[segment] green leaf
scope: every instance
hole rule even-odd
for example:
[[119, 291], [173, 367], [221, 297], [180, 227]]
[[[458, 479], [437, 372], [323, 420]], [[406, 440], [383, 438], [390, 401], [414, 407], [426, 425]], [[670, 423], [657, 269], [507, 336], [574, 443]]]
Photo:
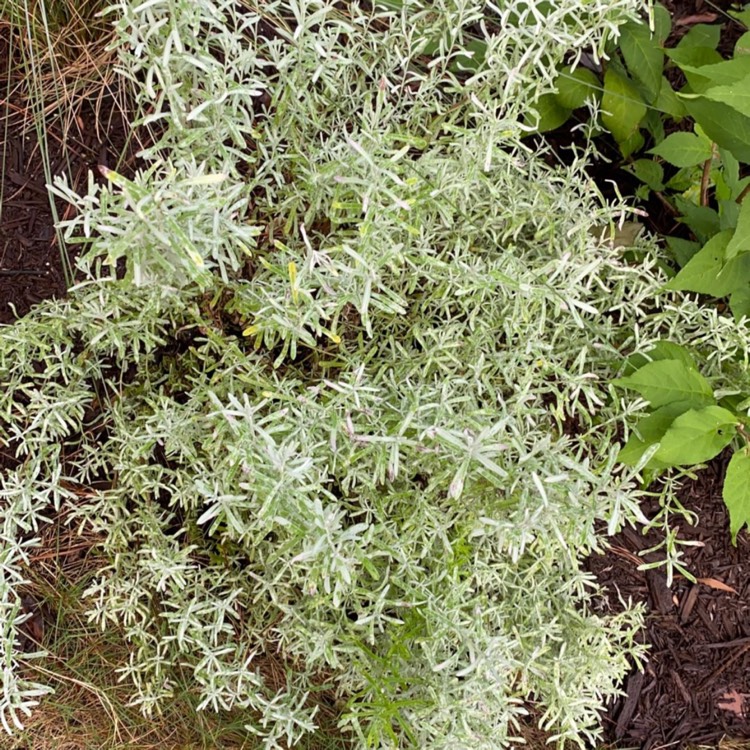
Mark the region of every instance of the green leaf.
[[682, 100], [677, 96], [668, 80], [662, 76], [659, 93], [652, 105], [658, 110], [669, 115], [676, 120], [682, 119], [686, 114], [685, 106]]
[[740, 207], [739, 214], [735, 231], [725, 250], [725, 257], [728, 261], [741, 253], [747, 253], [750, 249], [750, 201], [746, 197], [743, 201]]
[[707, 206], [700, 206], [677, 195], [674, 199], [675, 205], [681, 213], [680, 221], [686, 224], [694, 232], [698, 239], [704, 241], [711, 237], [720, 231], [720, 223], [718, 213], [716, 210]]
[[682, 50], [703, 47], [711, 48], [715, 50], [719, 42], [721, 31], [721, 26], [705, 24], [698, 24], [691, 27], [687, 34], [684, 35], [676, 47]]
[[[638, 422], [625, 445], [618, 454], [618, 461], [629, 466], [634, 466], [638, 464], [646, 450], [651, 446], [659, 442], [673, 422], [675, 418], [691, 408], [690, 403], [680, 402], [661, 407]], [[651, 466], [653, 459], [649, 463], [650, 468], [665, 468], [667, 467]]]
[[680, 193], [684, 193], [697, 186], [699, 187], [701, 169], [694, 167], [682, 168], [669, 178], [665, 186], [673, 192]]
[[730, 201], [732, 196], [732, 191], [725, 178], [723, 169], [719, 168], [720, 169], [712, 169], [710, 178], [713, 182], [715, 187], [715, 194], [717, 201]]
[[685, 106], [688, 113], [695, 121], [699, 123], [709, 138], [719, 146], [728, 150], [741, 162], [750, 163], [750, 119], [726, 104], [715, 102], [702, 97], [692, 99], [684, 99]]
[[661, 45], [665, 42], [671, 32], [672, 22], [671, 14], [663, 4], [655, 3], [653, 9], [653, 15], [654, 37], [657, 42]]
[[747, 395], [742, 392], [731, 392], [724, 396], [718, 401], [718, 405], [738, 415], [742, 409], [741, 404], [747, 401]]
[[[716, 86], [711, 88], [704, 92], [704, 96], [713, 101], [726, 104], [742, 114], [746, 116], [750, 117], [750, 74], [741, 80], [733, 84]], [[750, 62], [750, 57], [742, 58]]]
[[601, 97], [601, 84], [597, 76], [590, 70], [580, 66], [574, 70], [567, 66], [562, 68], [554, 83], [557, 89], [556, 99], [563, 108], [573, 110], [583, 106], [587, 100], [593, 98], [598, 101]]
[[664, 174], [663, 167], [658, 163], [650, 159], [638, 159], [631, 164], [629, 169], [634, 175], [651, 189], [657, 191], [665, 190], [663, 182]]
[[742, 10], [728, 10], [729, 15], [741, 22], [746, 28], [750, 27], [750, 6], [746, 5]]
[[634, 374], [611, 381], [614, 385], [634, 390], [650, 403], [654, 409], [673, 403], [686, 402], [694, 408], [702, 407], [714, 402], [713, 392], [708, 382], [695, 368], [678, 359], [670, 359], [651, 362], [638, 369]]
[[648, 111], [642, 123], [641, 127], [646, 129], [652, 137], [654, 143], [659, 143], [665, 139], [666, 135], [664, 124], [665, 119], [659, 111], [652, 107]]
[[736, 539], [739, 532], [750, 520], [750, 457], [746, 448], [734, 453], [728, 465], [724, 481], [722, 496], [729, 513], [732, 544], [736, 546]]
[[555, 129], [565, 123], [572, 113], [572, 110], [561, 106], [555, 94], [545, 94], [538, 99], [534, 106], [534, 108], [539, 116], [538, 123], [530, 114], [526, 119], [527, 124], [536, 126], [536, 132], [546, 132]]
[[734, 51], [734, 55], [735, 57], [747, 55], [750, 55], [750, 32], [747, 32], [739, 38], [735, 44]]
[[697, 68], [707, 65], [720, 63], [724, 60], [719, 53], [714, 49], [707, 47], [678, 48], [666, 49], [665, 54], [682, 69], [687, 68]]
[[739, 163], [735, 157], [730, 152], [722, 148], [718, 149], [721, 162], [724, 179], [731, 192], [728, 198], [737, 198], [741, 190], [739, 187], [740, 174]]
[[736, 290], [730, 295], [729, 304], [734, 319], [737, 323], [744, 317], [750, 317], [750, 284]]
[[626, 158], [632, 154], [632, 153], [641, 151], [645, 143], [644, 137], [640, 130], [636, 129], [627, 139], [618, 143], [620, 151], [623, 157]]
[[669, 360], [678, 360], [682, 362], [690, 368], [697, 369], [694, 359], [686, 348], [667, 340], [658, 340], [653, 347], [646, 352], [639, 352], [632, 355], [627, 359], [624, 370], [625, 375], [629, 375], [650, 362]]
[[671, 254], [680, 267], [684, 267], [695, 254], [699, 251], [701, 247], [700, 243], [677, 237], [668, 236], [664, 238]]
[[604, 93], [601, 106], [602, 110], [601, 117], [603, 125], [613, 136], [618, 143], [625, 142], [635, 134], [641, 121], [645, 115], [647, 110], [646, 105], [635, 87], [629, 79], [610, 67], [605, 74], [604, 83]]
[[[728, 199], [719, 199], [717, 200], [720, 222], [720, 230], [735, 229], [739, 218], [740, 207], [734, 200]], [[718, 184], [717, 186], [717, 198], [718, 198]]]
[[716, 456], [732, 441], [736, 434], [735, 425], [739, 419], [731, 412], [714, 404], [700, 409], [692, 409], [677, 417], [662, 438], [660, 446], [654, 455], [655, 460], [671, 466], [687, 466], [705, 462]]
[[680, 66], [687, 78], [693, 92], [702, 94], [714, 86], [737, 84], [750, 75], [750, 58], [741, 57], [730, 60], [722, 60], [713, 64], [697, 66], [686, 64]]
[[663, 141], [648, 152], [662, 157], [669, 163], [678, 167], [688, 167], [702, 163], [711, 158], [712, 154], [712, 146], [709, 140], [693, 133], [683, 132], [677, 132], [670, 135]]
[[642, 84], [647, 92], [646, 101], [651, 104], [659, 94], [664, 61], [664, 55], [657, 41], [652, 38], [650, 30], [644, 23], [629, 22], [622, 27], [619, 43], [620, 49], [630, 74]]
[[750, 254], [744, 253], [725, 264], [725, 252], [734, 230], [725, 230], [712, 237], [709, 241], [666, 286], [667, 289], [698, 292], [716, 297], [725, 297], [750, 282]]

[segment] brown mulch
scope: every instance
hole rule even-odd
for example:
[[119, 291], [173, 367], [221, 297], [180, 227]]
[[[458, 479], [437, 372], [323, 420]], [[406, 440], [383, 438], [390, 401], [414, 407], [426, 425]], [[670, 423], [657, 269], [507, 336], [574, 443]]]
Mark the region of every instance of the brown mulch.
[[[624, 600], [645, 604], [647, 612], [644, 639], [650, 646], [644, 673], [634, 670], [624, 686], [627, 694], [611, 706], [603, 721], [608, 740], [620, 748], [683, 748], [689, 745], [716, 745], [725, 737], [750, 739], [750, 535], [741, 531], [736, 548], [731, 545], [727, 512], [720, 495], [728, 454], [722, 455], [699, 473], [695, 481], [686, 481], [678, 494], [683, 507], [697, 514], [698, 525], [680, 524], [679, 538], [696, 546], [684, 546], [684, 566], [698, 579], [695, 584], [676, 574], [670, 588], [663, 567], [639, 572], [638, 565], [659, 560], [659, 554], [638, 555], [642, 551], [657, 545], [663, 538], [663, 532], [653, 531], [646, 536], [630, 528], [611, 539], [611, 549], [605, 554], [590, 558], [587, 565], [609, 592], [605, 600], [598, 603], [602, 612], [622, 611]], [[644, 511], [651, 518], [657, 508], [645, 506]]]

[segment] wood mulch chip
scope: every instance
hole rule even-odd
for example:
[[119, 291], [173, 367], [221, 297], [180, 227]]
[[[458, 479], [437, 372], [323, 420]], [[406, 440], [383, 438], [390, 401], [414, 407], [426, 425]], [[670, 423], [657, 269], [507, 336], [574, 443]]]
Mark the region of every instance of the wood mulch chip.
[[[643, 603], [647, 611], [644, 638], [650, 649], [644, 672], [634, 670], [624, 686], [626, 695], [613, 703], [603, 719], [608, 741], [621, 748], [682, 748], [691, 745], [715, 746], [725, 737], [750, 739], [750, 536], [742, 531], [736, 547], [731, 545], [727, 512], [720, 495], [728, 454], [720, 457], [682, 486], [678, 497], [685, 508], [697, 514], [697, 526], [681, 524], [678, 538], [692, 545], [684, 547], [684, 566], [698, 579], [694, 584], [677, 574], [669, 588], [663, 567], [639, 572], [638, 565], [659, 560], [658, 554], [640, 554], [659, 543], [664, 534], [654, 530], [645, 536], [629, 527], [613, 538], [607, 554], [590, 557], [587, 565], [609, 594], [596, 605], [601, 613], [621, 612], [624, 602]], [[647, 517], [655, 513], [656, 507], [644, 507]]]

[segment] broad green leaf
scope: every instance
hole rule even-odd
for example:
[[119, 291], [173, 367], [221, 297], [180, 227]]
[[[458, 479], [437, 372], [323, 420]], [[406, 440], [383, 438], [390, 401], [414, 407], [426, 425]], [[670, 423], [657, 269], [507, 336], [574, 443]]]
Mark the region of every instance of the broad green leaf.
[[735, 45], [734, 52], [735, 57], [747, 55], [750, 55], [750, 32], [745, 32], [737, 41]]
[[715, 195], [717, 200], [731, 200], [732, 191], [725, 179], [723, 170], [720, 168], [713, 168], [711, 171], [710, 178], [715, 187]]
[[664, 125], [665, 118], [663, 118], [662, 113], [652, 107], [648, 109], [647, 113], [642, 122], [641, 127], [646, 129], [651, 135], [654, 143], [660, 143], [666, 137], [666, 133]]
[[721, 26], [706, 24], [698, 24], [691, 27], [687, 34], [684, 35], [678, 44], [676, 48], [683, 50], [699, 47], [707, 47], [715, 50], [718, 44], [721, 33]]
[[720, 231], [728, 229], [735, 229], [739, 218], [740, 207], [735, 200], [727, 199], [717, 199], [720, 222]]
[[667, 181], [666, 185], [672, 192], [679, 193], [684, 193], [696, 186], [700, 187], [700, 168], [694, 167], [688, 168], [681, 168]]
[[676, 261], [680, 267], [684, 267], [695, 254], [699, 251], [701, 247], [700, 243], [677, 237], [667, 236], [665, 240], [672, 256]]
[[724, 179], [727, 185], [731, 189], [731, 194], [727, 197], [734, 198], [738, 197], [741, 189], [738, 185], [740, 176], [739, 162], [730, 152], [722, 148], [718, 149], [721, 162]]
[[714, 402], [713, 392], [707, 380], [693, 367], [680, 360], [671, 359], [651, 362], [640, 368], [631, 375], [611, 381], [614, 385], [634, 390], [650, 403], [654, 409], [673, 403], [686, 402], [694, 408], [705, 406]]
[[728, 105], [709, 100], [703, 97], [693, 99], [684, 98], [684, 104], [689, 115], [699, 123], [709, 138], [719, 146], [726, 149], [741, 162], [750, 163], [750, 119]]
[[[627, 442], [618, 454], [618, 460], [625, 465], [636, 466], [647, 449], [661, 440], [663, 436], [672, 424], [675, 418], [691, 408], [689, 403], [681, 402], [663, 406], [639, 421]], [[653, 458], [649, 463], [650, 468], [661, 468], [657, 465], [652, 466]]]
[[746, 5], [742, 10], [735, 10], [733, 9], [728, 11], [729, 15], [741, 22], [746, 28], [750, 28], [750, 6]]
[[537, 132], [546, 132], [555, 129], [565, 123], [572, 113], [572, 110], [564, 107], [557, 101], [556, 95], [552, 94], [545, 94], [538, 99], [534, 107], [539, 116], [538, 123], [533, 117], [529, 116], [526, 119], [527, 124], [535, 125]]
[[653, 38], [649, 29], [644, 23], [629, 22], [620, 29], [619, 45], [629, 73], [643, 85], [647, 93], [646, 101], [651, 104], [659, 94], [664, 61], [664, 55], [657, 40]]
[[561, 69], [555, 81], [557, 92], [556, 97], [558, 102], [562, 107], [572, 110], [583, 106], [587, 100], [593, 98], [598, 101], [601, 97], [601, 83], [595, 74], [590, 70], [580, 66], [574, 70], [567, 66]]
[[693, 133], [683, 132], [677, 132], [670, 135], [663, 141], [648, 152], [660, 156], [673, 165], [679, 167], [688, 167], [702, 163], [711, 158], [712, 154], [712, 146], [709, 140]]
[[665, 42], [671, 32], [672, 22], [671, 15], [664, 5], [656, 3], [653, 8], [653, 15], [654, 37], [657, 43], [661, 45]]
[[742, 201], [740, 209], [735, 231], [725, 250], [725, 257], [728, 261], [741, 253], [747, 253], [750, 249], [750, 199], [746, 198]]
[[671, 466], [688, 466], [708, 461], [722, 451], [735, 437], [737, 418], [732, 412], [715, 405], [711, 405], [700, 409], [692, 409], [678, 416], [662, 437], [660, 446], [654, 455], [655, 460]]
[[652, 348], [643, 353], [639, 352], [632, 355], [627, 359], [624, 370], [625, 375], [629, 375], [650, 362], [669, 360], [679, 360], [692, 369], [697, 369], [694, 359], [686, 348], [667, 340], [658, 340]]
[[629, 157], [632, 153], [641, 151], [645, 143], [643, 133], [637, 128], [628, 138], [623, 141], [617, 142], [621, 153], [624, 158]]
[[750, 458], [747, 448], [743, 448], [732, 455], [726, 471], [722, 493], [724, 502], [729, 512], [730, 530], [733, 545], [736, 545], [736, 539], [739, 532], [750, 520]]
[[698, 66], [684, 64], [680, 66], [687, 78], [694, 93], [703, 93], [715, 86], [738, 84], [750, 74], [750, 57], [741, 57], [730, 60], [723, 60], [717, 63]]
[[664, 179], [664, 171], [662, 165], [653, 160], [649, 159], [639, 159], [630, 164], [630, 170], [634, 175], [651, 189], [655, 191], [660, 191], [664, 190], [663, 177]]
[[725, 263], [725, 252], [734, 230], [725, 230], [714, 236], [706, 244], [666, 286], [667, 289], [698, 292], [716, 297], [723, 297], [750, 283], [750, 254], [744, 253]]
[[[726, 104], [746, 116], [750, 117], [750, 74], [741, 80], [733, 84], [716, 86], [709, 89], [704, 92], [704, 96], [713, 101]], [[750, 62], [750, 57], [740, 58]]]
[[679, 120], [686, 116], [687, 113], [683, 102], [676, 94], [668, 80], [662, 76], [659, 93], [653, 105], [656, 109], [671, 116], [674, 119]]
[[605, 74], [604, 83], [604, 93], [601, 106], [602, 110], [601, 117], [603, 125], [613, 136], [618, 143], [625, 142], [635, 134], [641, 121], [645, 115], [647, 110], [646, 105], [634, 85], [626, 77], [610, 67]]
[[707, 206], [700, 206], [679, 196], [675, 196], [674, 202], [681, 214], [680, 222], [687, 224], [699, 240], [705, 241], [720, 231], [720, 223], [718, 213], [716, 210]]
[[744, 317], [750, 318], [750, 285], [746, 285], [736, 290], [730, 295], [729, 304], [734, 319], [737, 323]]
[[716, 50], [709, 47], [694, 47], [682, 49], [678, 47], [665, 50], [665, 54], [682, 69], [686, 67], [693, 68], [697, 68], [707, 65], [720, 63], [724, 60]]

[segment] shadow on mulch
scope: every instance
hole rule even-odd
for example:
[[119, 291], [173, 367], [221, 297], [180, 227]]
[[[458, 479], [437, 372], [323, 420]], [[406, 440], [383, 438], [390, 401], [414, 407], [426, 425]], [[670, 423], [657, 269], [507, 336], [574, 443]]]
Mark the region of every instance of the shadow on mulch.
[[[634, 672], [625, 684], [626, 696], [616, 700], [603, 719], [607, 740], [622, 748], [683, 748], [689, 745], [716, 745], [725, 737], [750, 739], [750, 535], [741, 531], [735, 548], [731, 544], [727, 511], [720, 495], [729, 454], [724, 454], [699, 473], [696, 480], [685, 482], [678, 496], [684, 507], [698, 515], [698, 526], [681, 525], [679, 538], [697, 545], [685, 547], [684, 566], [700, 581], [695, 584], [677, 575], [669, 589], [663, 570], [637, 571], [638, 564], [659, 559], [650, 554], [639, 558], [638, 553], [660, 542], [658, 531], [645, 536], [629, 528], [611, 539], [612, 548], [605, 554], [590, 558], [587, 565], [608, 592], [607, 599], [598, 603], [602, 613], [622, 611], [622, 600], [645, 604], [647, 611], [644, 639], [650, 646], [644, 673]], [[642, 508], [647, 516], [655, 514], [655, 506]]]
[[[46, 182], [42, 152], [29, 103], [28, 82], [24, 77], [17, 45], [12, 45], [9, 25], [0, 26], [0, 81], [9, 81], [10, 96], [6, 99], [5, 84], [0, 98], [0, 197], [2, 201], [0, 215], [0, 324], [7, 324], [26, 314], [32, 306], [45, 299], [64, 296], [67, 287], [65, 266], [73, 266], [74, 256], [63, 257], [54, 228], [54, 219]], [[129, 141], [130, 126], [121, 104], [105, 89], [97, 95], [79, 101], [74, 113], [67, 111], [52, 112], [45, 125], [47, 151], [52, 175], [66, 174], [70, 183], [78, 192], [86, 192], [89, 169], [101, 180], [96, 171], [97, 163], [115, 168], [121, 154], [127, 152], [126, 165], [132, 165], [137, 144]], [[58, 219], [70, 218], [72, 207], [61, 200], [55, 200]], [[125, 174], [133, 173], [132, 166], [119, 166]], [[71, 125], [63, 131], [66, 120]]]

